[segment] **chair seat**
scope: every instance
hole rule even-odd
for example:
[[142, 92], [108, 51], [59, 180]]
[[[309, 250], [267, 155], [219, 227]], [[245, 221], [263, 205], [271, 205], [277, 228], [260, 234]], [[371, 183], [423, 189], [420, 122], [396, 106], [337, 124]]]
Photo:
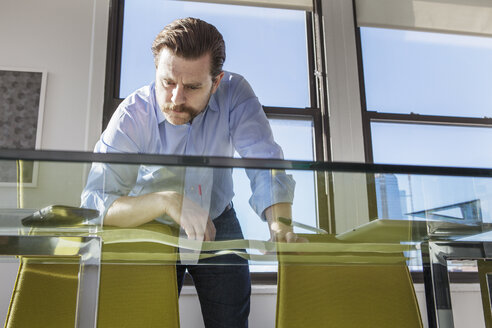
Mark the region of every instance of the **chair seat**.
[[331, 265], [320, 266], [306, 265], [280, 265], [279, 270], [277, 304], [277, 327], [281, 328], [298, 327], [368, 327], [409, 328], [422, 327], [419, 309], [411, 281], [406, 267], [399, 265], [343, 265], [339, 266]]

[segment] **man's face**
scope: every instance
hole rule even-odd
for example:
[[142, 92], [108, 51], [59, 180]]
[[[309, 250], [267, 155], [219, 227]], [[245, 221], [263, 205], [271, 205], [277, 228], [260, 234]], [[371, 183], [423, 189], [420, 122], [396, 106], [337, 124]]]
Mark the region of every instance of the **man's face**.
[[174, 125], [180, 125], [188, 123], [196, 116], [205, 109], [211, 96], [216, 90], [224, 73], [222, 73], [213, 81], [210, 71], [210, 54], [206, 54], [198, 59], [185, 59], [174, 54], [166, 48], [162, 48], [156, 72], [156, 82], [155, 86], [157, 103], [164, 114], [168, 122]]

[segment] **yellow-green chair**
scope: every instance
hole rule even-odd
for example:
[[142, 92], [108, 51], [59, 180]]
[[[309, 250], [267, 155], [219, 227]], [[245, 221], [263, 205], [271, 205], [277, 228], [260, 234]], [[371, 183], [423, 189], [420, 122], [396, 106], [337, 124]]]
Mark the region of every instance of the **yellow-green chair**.
[[[98, 327], [179, 327], [178, 300], [175, 265], [171, 263], [146, 263], [138, 264], [138, 256], [128, 264], [118, 263], [116, 254], [143, 254], [147, 253], [172, 254], [176, 251], [171, 246], [142, 242], [126, 243], [103, 245], [103, 262], [101, 270], [98, 316]], [[45, 264], [46, 259], [32, 258], [22, 258], [5, 326], [9, 328], [42, 327], [74, 327], [79, 266], [68, 258], [54, 258], [48, 259], [55, 264]], [[170, 234], [169, 227], [161, 224], [149, 224], [141, 228]], [[104, 260], [105, 253], [112, 254], [111, 264]]]
[[[398, 255], [402, 259], [392, 264], [371, 264], [371, 258], [374, 254], [364, 254], [367, 259], [367, 264], [349, 264], [344, 256], [339, 264], [283, 263], [280, 254], [279, 259], [276, 328], [301, 327], [321, 327], [368, 328], [373, 327], [381, 328], [388, 327], [411, 328], [422, 327], [422, 322], [412, 280], [402, 254]], [[334, 237], [327, 236], [327, 242], [332, 241]]]
[[492, 261], [488, 260], [477, 260], [477, 262], [480, 284], [484, 317], [485, 322], [487, 327], [492, 327], [492, 309], [491, 305], [490, 292], [489, 294], [490, 288], [488, 282], [487, 275], [492, 273]]

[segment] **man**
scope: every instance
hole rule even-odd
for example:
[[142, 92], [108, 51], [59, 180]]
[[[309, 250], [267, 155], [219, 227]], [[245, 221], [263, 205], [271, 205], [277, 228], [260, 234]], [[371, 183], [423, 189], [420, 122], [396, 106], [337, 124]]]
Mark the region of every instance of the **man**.
[[[95, 152], [144, 153], [232, 157], [235, 149], [242, 157], [269, 158], [283, 158], [282, 150], [274, 141], [268, 121], [257, 98], [246, 80], [240, 75], [223, 71], [222, 66], [225, 59], [225, 46], [222, 36], [214, 26], [195, 18], [175, 20], [159, 33], [152, 45], [156, 69], [155, 82], [134, 92], [119, 106], [95, 148]], [[99, 209], [104, 217], [104, 225], [124, 227], [137, 226], [156, 219], [163, 222], [170, 221], [181, 226], [188, 238], [207, 241], [244, 238], [233, 208], [232, 169], [227, 169], [132, 166], [93, 164], [82, 198], [83, 206]], [[206, 327], [246, 327], [249, 310], [250, 282], [247, 261], [233, 255], [225, 259], [221, 255], [209, 263], [234, 263], [243, 265], [177, 265], [179, 291], [186, 268], [192, 276], [199, 296]], [[252, 189], [250, 204], [259, 216], [268, 221], [272, 239], [279, 241], [297, 242], [297, 237], [290, 227], [276, 221], [278, 217], [291, 217], [294, 183], [291, 177], [282, 172], [273, 175], [270, 170], [247, 170]]]

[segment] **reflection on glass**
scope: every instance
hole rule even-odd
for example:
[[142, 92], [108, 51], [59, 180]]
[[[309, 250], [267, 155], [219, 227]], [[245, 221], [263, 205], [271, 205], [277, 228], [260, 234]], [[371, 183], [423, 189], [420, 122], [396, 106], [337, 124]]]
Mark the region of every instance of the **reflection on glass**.
[[488, 303], [490, 307], [491, 312], [492, 310], [492, 274], [488, 273], [486, 276], [487, 287], [488, 291]]
[[34, 168], [34, 163], [30, 161], [0, 161], [0, 186], [2, 185], [15, 184], [21, 176], [25, 183], [35, 184], [35, 178], [36, 172], [33, 171], [38, 168]]
[[[90, 205], [82, 196], [82, 206], [96, 207], [103, 213], [109, 197], [150, 193], [170, 189], [184, 194], [202, 207], [212, 212], [220, 190], [213, 181], [220, 173], [243, 169], [242, 163], [254, 164], [249, 170], [271, 179], [264, 179], [266, 192], [259, 200], [270, 197], [275, 201], [275, 193], [268, 189], [276, 177], [286, 177], [282, 170], [269, 168], [275, 165], [269, 160], [233, 160], [235, 168], [226, 166], [228, 160], [213, 157], [203, 158], [176, 156], [156, 156], [99, 154], [93, 169], [102, 174], [103, 179], [96, 184], [87, 183], [87, 172], [92, 163], [69, 163], [65, 157], [38, 162], [39, 168], [38, 184], [30, 188], [20, 183], [14, 187], [0, 186], [2, 196], [13, 194], [12, 204], [0, 205], [0, 255], [44, 256], [33, 260], [53, 264], [66, 263], [67, 256], [75, 257], [81, 255], [81, 259], [96, 268], [101, 258], [102, 265], [109, 265], [119, 278], [123, 272], [133, 278], [135, 273], [143, 274], [139, 281], [159, 281], [148, 275], [153, 269], [166, 271], [175, 280], [177, 260], [196, 261], [202, 265], [216, 264], [245, 268], [247, 263], [263, 263], [279, 269], [279, 291], [285, 286], [285, 282], [300, 273], [314, 273], [316, 278], [292, 281], [288, 288], [299, 287], [299, 296], [309, 288], [323, 294], [330, 288], [325, 283], [340, 285], [339, 280], [351, 284], [360, 282], [373, 284], [373, 279], [364, 280], [368, 273], [379, 279], [378, 290], [393, 291], [394, 281], [403, 282], [412, 296], [413, 283], [406, 270], [407, 266], [418, 266], [421, 260], [419, 249], [426, 249], [423, 241], [439, 241], [433, 245], [447, 252], [453, 252], [449, 243], [461, 243], [463, 251], [450, 259], [471, 259], [483, 256], [481, 241], [492, 242], [491, 214], [489, 201], [492, 197], [491, 178], [468, 176], [443, 176], [432, 174], [422, 174], [371, 172], [353, 172], [353, 166], [340, 163], [341, 171], [332, 171], [331, 163], [281, 162], [288, 167], [287, 174], [295, 173], [298, 180], [312, 180], [313, 174], [327, 173], [335, 177], [333, 181], [362, 182], [360, 189], [369, 190], [364, 183], [375, 182], [378, 202], [382, 215], [333, 234], [319, 232], [303, 235], [310, 241], [298, 243], [271, 242], [268, 235], [258, 241], [250, 237], [240, 238], [238, 222], [222, 235], [228, 240], [203, 241], [180, 235], [178, 226], [152, 220], [148, 224], [120, 227], [104, 225], [91, 230], [89, 225], [79, 224], [80, 213], [92, 217], [93, 212], [66, 212], [64, 207], [51, 208], [54, 216], [73, 214], [77, 216], [75, 224], [55, 220], [55, 226], [33, 226], [21, 220], [50, 204], [80, 206], [80, 195], [95, 186], [95, 201]], [[316, 203], [315, 184], [295, 189], [294, 206], [299, 206], [300, 212], [294, 212], [294, 220], [304, 217], [315, 217], [307, 210]], [[243, 213], [242, 228], [268, 231], [267, 225], [261, 222], [258, 211], [251, 215]], [[129, 183], [133, 187], [118, 194], [108, 174], [108, 167], [120, 173], [116, 178]], [[248, 206], [249, 187], [235, 188], [234, 207]], [[362, 196], [351, 189], [333, 189], [349, 205], [356, 204]], [[158, 270], [154, 275], [159, 276], [173, 294], [169, 299], [176, 299], [176, 281], [164, 278]], [[138, 171], [142, 179], [150, 178], [149, 185], [142, 186], [127, 178]], [[18, 190], [24, 190], [25, 203], [31, 208], [15, 208]], [[67, 276], [57, 273], [60, 266], [46, 266], [43, 270], [56, 279]], [[77, 266], [71, 276], [75, 283], [79, 277]], [[336, 179], [338, 174], [358, 179]], [[117, 159], [117, 163], [106, 163], [104, 158]], [[231, 291], [232, 287], [221, 285], [221, 291]], [[463, 175], [479, 172], [467, 169]], [[20, 276], [30, 268], [21, 267]], [[370, 301], [379, 293], [371, 291]], [[99, 249], [99, 239], [103, 240], [103, 250]], [[452, 269], [468, 270], [461, 265]], [[48, 292], [51, 286], [40, 284]], [[350, 302], [349, 311], [353, 311], [353, 302]], [[429, 261], [435, 257], [429, 256], [423, 259]], [[98, 272], [93, 270], [93, 277], [98, 277]], [[121, 163], [127, 159], [134, 164]], [[116, 284], [118, 290], [122, 289], [122, 284]], [[354, 221], [342, 216], [341, 220]], [[85, 267], [82, 272], [89, 273]], [[390, 312], [383, 307], [384, 313]]]
[[[316, 187], [314, 183], [314, 174], [326, 173], [318, 162], [319, 173], [304, 163], [286, 171], [250, 168], [249, 172], [257, 175], [266, 184], [260, 197], [250, 203], [250, 187], [236, 171], [244, 171], [242, 167], [229, 168], [214, 164], [202, 167], [179, 165], [149, 164], [93, 163], [92, 170], [103, 175], [95, 184], [94, 176], [89, 175], [89, 182], [86, 182], [89, 165], [85, 163], [37, 162], [40, 169], [38, 183], [35, 187], [19, 184], [15, 187], [0, 187], [2, 195], [0, 230], [16, 233], [31, 228], [30, 223], [21, 220], [31, 215], [53, 221], [54, 225], [35, 228], [55, 229], [60, 232], [73, 230], [74, 226], [83, 229], [80, 218], [87, 215], [87, 223], [98, 226], [113, 200], [126, 195], [140, 195], [163, 191], [177, 192], [215, 217], [222, 214], [227, 204], [221, 203], [225, 196], [216, 180], [229, 175], [230, 170], [234, 171], [232, 177], [235, 188], [233, 202], [245, 237], [250, 244], [241, 244], [241, 248], [250, 248], [245, 256], [253, 262], [258, 261], [271, 263], [276, 259], [270, 254], [261, 254], [262, 250], [271, 250], [272, 245], [265, 243], [270, 237], [267, 224], [261, 220], [262, 209], [257, 207], [254, 212], [245, 209], [259, 202], [275, 203], [281, 193], [274, 192], [273, 188], [287, 185], [291, 174], [296, 182], [294, 197], [293, 220], [316, 228]], [[294, 231], [314, 237], [326, 237], [332, 241], [349, 242], [387, 242], [411, 246], [430, 236], [434, 238], [455, 238], [461, 235], [488, 241], [492, 236], [481, 234], [482, 230], [488, 231], [492, 222], [492, 178], [464, 176], [444, 176], [432, 175], [371, 173], [374, 179], [358, 179], [362, 181], [374, 182], [378, 212], [378, 218], [370, 218], [334, 235], [319, 236], [319, 232], [304, 230], [297, 226]], [[181, 246], [194, 251], [201, 248], [200, 243], [182, 240], [184, 244], [168, 237], [160, 239], [145, 229], [129, 226], [130, 234], [119, 234], [118, 229], [99, 226], [99, 232], [119, 239], [142, 233], [141, 237]], [[353, 204], [359, 201], [360, 194], [347, 193], [340, 196], [348, 203]], [[80, 212], [67, 206], [76, 207], [81, 206], [98, 210], [101, 216], [95, 218], [92, 212]], [[127, 190], [124, 184], [114, 183], [114, 178], [129, 182], [127, 176], [135, 178], [137, 173], [139, 182], [130, 184]], [[172, 217], [159, 217], [158, 221], [170, 225], [170, 230], [179, 228]], [[332, 172], [333, 175], [364, 176], [365, 172]], [[400, 233], [383, 234], [375, 232], [384, 230], [391, 226]], [[289, 125], [289, 120], [274, 122], [274, 130], [278, 123]], [[74, 218], [72, 225], [64, 219]], [[109, 171], [118, 172], [110, 178]], [[24, 208], [15, 208], [21, 203], [25, 204]], [[182, 210], [187, 211], [188, 207], [183, 205]], [[42, 208], [41, 215], [35, 213]], [[128, 157], [139, 156], [128, 154]], [[251, 240], [263, 241], [257, 243]]]
[[[438, 228], [435, 234], [449, 235], [457, 232], [450, 232], [458, 226], [468, 226], [470, 230], [480, 234], [482, 225], [492, 223], [492, 178], [436, 176], [428, 175], [394, 174], [375, 174], [375, 184], [377, 204], [377, 218], [382, 219], [413, 220], [417, 221], [426, 220], [429, 232], [435, 231], [435, 226], [442, 227], [440, 232]], [[450, 261], [449, 270], [454, 271], [476, 271], [476, 264], [472, 261]], [[421, 271], [421, 259], [418, 251], [412, 251], [416, 254], [410, 255], [409, 265], [413, 271]], [[442, 224], [450, 224], [444, 231]]]
[[492, 222], [491, 204], [492, 194], [492, 178], [484, 178], [456, 177], [400, 174], [375, 174], [375, 186], [377, 198], [378, 218], [397, 219], [417, 219], [438, 220], [466, 224], [471, 224], [485, 222]]
[[124, 98], [132, 92], [154, 80], [155, 70], [154, 63], [150, 49], [153, 39], [164, 26], [177, 18], [192, 17], [200, 18], [216, 26], [223, 35], [226, 44], [227, 58], [223, 69], [243, 75], [252, 86], [261, 103], [266, 106], [309, 107], [306, 29], [305, 12], [301, 11], [242, 6], [180, 1], [126, 0], [124, 21], [120, 91], [120, 97]]
[[[492, 178], [477, 178], [399, 174], [376, 175], [375, 181], [377, 201], [378, 218], [389, 218], [440, 220], [470, 224], [477, 222], [492, 223]], [[374, 163], [447, 166], [492, 167], [492, 156], [490, 152], [484, 151], [492, 139], [492, 130], [488, 128], [384, 123], [371, 123]], [[476, 267], [461, 261], [452, 263], [449, 268], [454, 271], [475, 271]], [[413, 269], [418, 268], [421, 260], [413, 262]]]
[[471, 36], [363, 27], [361, 31], [362, 52], [364, 67], [364, 76], [367, 106], [367, 110], [388, 113], [414, 113], [432, 115], [481, 117], [492, 117], [492, 73], [492, 38], [486, 37]]
[[[482, 150], [492, 146], [492, 130], [488, 128], [447, 126], [436, 126], [411, 124], [371, 123], [374, 163], [447, 166], [492, 167], [492, 153]], [[379, 180], [376, 176], [376, 182], [378, 197], [378, 213], [384, 217], [386, 213], [393, 211], [391, 216], [404, 217], [406, 213], [415, 213], [423, 211], [438, 210], [444, 215], [458, 217], [465, 205], [457, 206], [467, 202], [480, 201], [481, 214], [484, 222], [492, 222], [492, 217], [490, 199], [492, 199], [492, 180], [488, 178], [476, 178], [433, 176], [399, 175], [384, 175]], [[385, 209], [382, 205], [384, 201], [389, 204]], [[388, 196], [383, 198], [383, 193]]]

